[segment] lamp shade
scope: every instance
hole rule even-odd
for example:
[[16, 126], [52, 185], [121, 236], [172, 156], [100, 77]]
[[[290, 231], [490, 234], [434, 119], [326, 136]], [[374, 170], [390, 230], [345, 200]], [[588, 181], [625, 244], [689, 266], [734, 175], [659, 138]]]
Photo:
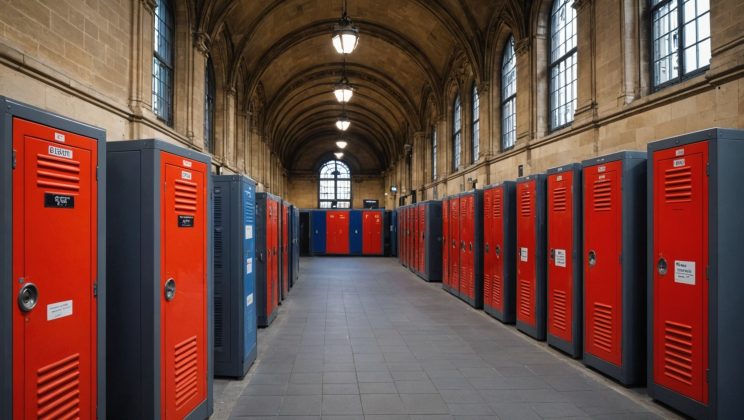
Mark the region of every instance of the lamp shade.
[[351, 86], [347, 80], [343, 79], [342, 81], [335, 85], [333, 92], [336, 98], [339, 103], [345, 103], [349, 102], [353, 95], [353, 90]]
[[347, 116], [343, 113], [339, 118], [336, 123], [337, 128], [342, 131], [346, 131], [349, 127], [351, 123]]
[[345, 13], [342, 18], [334, 27], [332, 38], [332, 42], [334, 47], [339, 54], [349, 54], [353, 52], [357, 45], [359, 39], [358, 30]]
[[337, 147], [341, 148], [339, 149], [343, 149], [347, 146], [347, 142], [343, 140], [340, 140], [336, 142]]
[[334, 153], [334, 154], [337, 159], [341, 159], [343, 156], [344, 155], [343, 152], [338, 152]]

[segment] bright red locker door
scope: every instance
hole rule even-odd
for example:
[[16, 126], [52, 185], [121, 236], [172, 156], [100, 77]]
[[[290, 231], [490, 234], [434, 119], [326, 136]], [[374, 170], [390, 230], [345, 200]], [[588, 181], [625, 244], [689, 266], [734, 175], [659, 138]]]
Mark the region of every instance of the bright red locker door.
[[442, 277], [442, 281], [446, 286], [450, 286], [449, 265], [449, 251], [450, 247], [449, 242], [450, 238], [449, 227], [449, 202], [445, 199], [442, 204]]
[[468, 241], [470, 240], [468, 207], [467, 196], [461, 196], [459, 199], [459, 211], [460, 243], [459, 257], [460, 261], [459, 268], [459, 286], [458, 290], [462, 294], [469, 296], [469, 268], [470, 263], [466, 252]]
[[375, 254], [380, 254], [380, 255], [384, 253], [383, 246], [383, 232], [384, 226], [383, 213], [380, 211], [373, 211], [372, 214], [372, 228], [370, 241], [371, 247], [370, 253]]
[[605, 164], [587, 167], [584, 171], [584, 200], [585, 264], [584, 294], [585, 300], [585, 351], [597, 357], [619, 366], [623, 363], [621, 346], [622, 328], [622, 268], [621, 264], [622, 240], [622, 199], [621, 179], [622, 161], [615, 161]]
[[426, 208], [423, 204], [418, 207], [418, 267], [417, 272], [424, 272], [425, 268], [425, 248], [426, 226], [426, 222], [425, 218]]
[[419, 233], [419, 226], [418, 207], [412, 207], [412, 237], [413, 263], [413, 267], [414, 271], [418, 271], [419, 267], [419, 239], [418, 241]]
[[[96, 415], [97, 305], [93, 293], [97, 270], [97, 210], [98, 206], [96, 172], [97, 160], [97, 144], [94, 140], [18, 119], [13, 119], [13, 145], [17, 164], [13, 178], [13, 278], [22, 280], [14, 289], [19, 299], [12, 302], [13, 342], [13, 415], [15, 419], [72, 416], [94, 419]], [[22, 297], [37, 292], [35, 303]], [[55, 135], [64, 135], [65, 143], [54, 142]]]
[[162, 264], [160, 289], [163, 295], [161, 302], [161, 374], [162, 418], [167, 419], [182, 419], [206, 398], [207, 374], [207, 248], [207, 222], [206, 194], [208, 169], [203, 163], [195, 162], [185, 165], [183, 157], [161, 152], [161, 176], [164, 181], [162, 188], [161, 251]]
[[574, 171], [548, 175], [548, 248], [549, 252], [548, 269], [548, 333], [567, 342], [572, 342], [573, 299], [574, 293], [581, 293], [573, 290], [573, 275], [574, 271], [572, 255], [575, 250], [573, 240], [573, 217]]
[[460, 285], [460, 255], [461, 241], [460, 210], [460, 201], [459, 196], [450, 200], [450, 234], [451, 238], [450, 257], [450, 272], [451, 286], [452, 290], [459, 293]]
[[654, 173], [654, 233], [653, 265], [654, 269], [653, 318], [654, 382], [704, 404], [708, 404], [708, 388], [705, 373], [708, 368], [708, 290], [705, 269], [708, 265], [708, 184], [705, 171], [708, 160], [708, 142], [702, 142], [684, 146], [682, 156], [678, 155], [679, 147], [656, 152], [653, 157]]
[[517, 206], [518, 210], [517, 221], [517, 288], [516, 292], [517, 310], [517, 320], [536, 327], [536, 293], [537, 289], [536, 278], [536, 265], [533, 261], [536, 257], [536, 179], [517, 184]]
[[484, 278], [483, 281], [484, 291], [483, 298], [484, 307], [493, 307], [492, 297], [493, 295], [492, 284], [492, 275], [494, 255], [492, 250], [493, 244], [493, 231], [492, 208], [492, 200], [494, 189], [486, 189], [483, 194], [483, 219], [484, 241], [483, 255], [484, 265], [483, 274]]
[[[492, 215], [491, 213], [492, 225], [491, 229], [492, 237], [492, 292], [493, 294], [491, 299], [492, 307], [504, 314], [504, 299], [503, 294], [504, 286], [503, 282], [504, 264], [504, 256], [503, 252], [504, 246], [504, 217], [503, 213], [504, 187], [500, 186], [492, 190]], [[510, 254], [507, 258], [513, 258]]]
[[345, 255], [349, 254], [349, 211], [339, 211], [337, 223], [338, 223], [337, 239], [339, 247], [339, 253]]
[[268, 219], [267, 220], [267, 298], [266, 313], [267, 319], [274, 310], [277, 304], [278, 297], [277, 276], [276, 245], [277, 237], [276, 224], [277, 214], [275, 201], [268, 199], [266, 201]]
[[280, 247], [280, 203], [276, 201], [272, 201], [273, 210], [272, 225], [272, 250], [273, 248], [272, 257], [272, 290], [273, 292], [272, 305], [273, 310], [278, 306], [280, 290], [279, 272], [280, 268], [280, 263], [279, 259]]
[[475, 299], [474, 288], [474, 232], [475, 228], [474, 223], [475, 213], [474, 206], [475, 198], [472, 194], [461, 197], [461, 224], [464, 237], [462, 241], [463, 245], [461, 256], [461, 268], [464, 278], [461, 278], [461, 290], [469, 299]]

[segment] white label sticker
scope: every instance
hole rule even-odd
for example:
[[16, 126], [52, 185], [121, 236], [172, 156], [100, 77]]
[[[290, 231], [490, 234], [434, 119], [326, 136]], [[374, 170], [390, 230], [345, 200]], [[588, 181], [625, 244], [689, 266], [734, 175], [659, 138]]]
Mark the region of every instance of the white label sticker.
[[51, 155], [64, 158], [67, 159], [72, 159], [73, 157], [73, 151], [68, 149], [61, 148], [56, 146], [50, 146], [52, 145], [48, 146], [48, 153]]
[[674, 160], [673, 165], [673, 167], [678, 168], [676, 167], [681, 167], [685, 165], [685, 160], [683, 157], [682, 159], [678, 159]]
[[184, 167], [191, 168], [192, 166], [192, 162], [187, 160], [183, 160], [182, 163]]
[[562, 175], [558, 175], [556, 178], [556, 181], [561, 181], [563, 180], [563, 176]]
[[528, 248], [524, 247], [521, 247], [520, 250], [520, 260], [523, 262], [527, 262], [528, 260]]
[[555, 265], [559, 267], [566, 267], [566, 250], [562, 249], [555, 249]]
[[604, 172], [605, 172], [606, 168], [604, 165], [598, 167], [597, 172], [601, 173]]
[[678, 283], [691, 285], [695, 285], [696, 281], [695, 274], [696, 273], [695, 268], [696, 263], [693, 261], [679, 261], [675, 260], [674, 277], [675, 282]]
[[253, 294], [251, 292], [246, 298], [246, 306], [249, 307], [253, 304], [254, 300]]
[[73, 315], [73, 302], [74, 301], [70, 300], [65, 301], [47, 305], [47, 321], [49, 321]]
[[245, 225], [245, 239], [252, 239], [253, 237], [253, 226], [251, 225]]
[[65, 135], [61, 133], [54, 133], [54, 140], [57, 141], [61, 142], [65, 142]]
[[248, 258], [246, 261], [246, 273], [248, 274], [252, 273], [252, 258]]
[[675, 156], [680, 157], [678, 156], [683, 156], [684, 154], [684, 150], [683, 148], [681, 149], [677, 149], [675, 152]]
[[186, 180], [190, 180], [192, 179], [192, 175], [190, 172], [186, 171], [182, 171], [181, 177]]

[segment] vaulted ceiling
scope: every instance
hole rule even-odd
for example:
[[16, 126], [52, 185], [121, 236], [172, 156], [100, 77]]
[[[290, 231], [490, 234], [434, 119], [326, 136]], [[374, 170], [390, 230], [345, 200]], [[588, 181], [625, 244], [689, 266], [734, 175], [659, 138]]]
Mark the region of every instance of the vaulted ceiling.
[[[480, 74], [489, 35], [502, 21], [515, 18], [521, 21], [528, 1], [518, 0], [347, 0], [348, 13], [359, 30], [360, 40], [357, 49], [346, 57], [346, 75], [355, 88], [354, 97], [345, 107], [352, 125], [345, 134], [349, 143], [344, 158], [357, 173], [378, 174], [389, 167], [413, 132], [421, 130], [425, 117], [424, 107], [441, 108], [443, 91], [454, 60], [459, 56], [472, 65], [473, 74]], [[192, 5], [199, 29], [208, 35], [213, 45], [223, 43], [229, 61], [224, 65], [225, 79], [234, 86], [243, 86], [249, 97], [259, 91], [263, 97], [260, 118], [264, 134], [287, 169], [295, 173], [312, 171], [336, 150], [335, 143], [341, 135], [334, 124], [343, 109], [332, 94], [333, 86], [342, 76], [345, 58], [332, 47], [331, 30], [342, 14], [343, 0], [208, 0]]]

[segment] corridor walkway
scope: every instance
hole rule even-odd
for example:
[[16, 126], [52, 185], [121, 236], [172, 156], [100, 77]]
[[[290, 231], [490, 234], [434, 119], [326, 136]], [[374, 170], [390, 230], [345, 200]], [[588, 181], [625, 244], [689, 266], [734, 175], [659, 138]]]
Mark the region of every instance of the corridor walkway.
[[424, 282], [390, 258], [308, 258], [301, 261], [301, 277], [271, 327], [259, 332], [259, 357], [244, 381], [215, 381], [215, 419], [289, 416], [280, 418], [367, 419], [470, 419], [483, 418], [524, 419], [558, 417], [628, 419], [669, 418], [675, 415], [653, 403], [640, 391], [624, 389], [540, 343], [470, 307], [442, 290], [440, 284]]

